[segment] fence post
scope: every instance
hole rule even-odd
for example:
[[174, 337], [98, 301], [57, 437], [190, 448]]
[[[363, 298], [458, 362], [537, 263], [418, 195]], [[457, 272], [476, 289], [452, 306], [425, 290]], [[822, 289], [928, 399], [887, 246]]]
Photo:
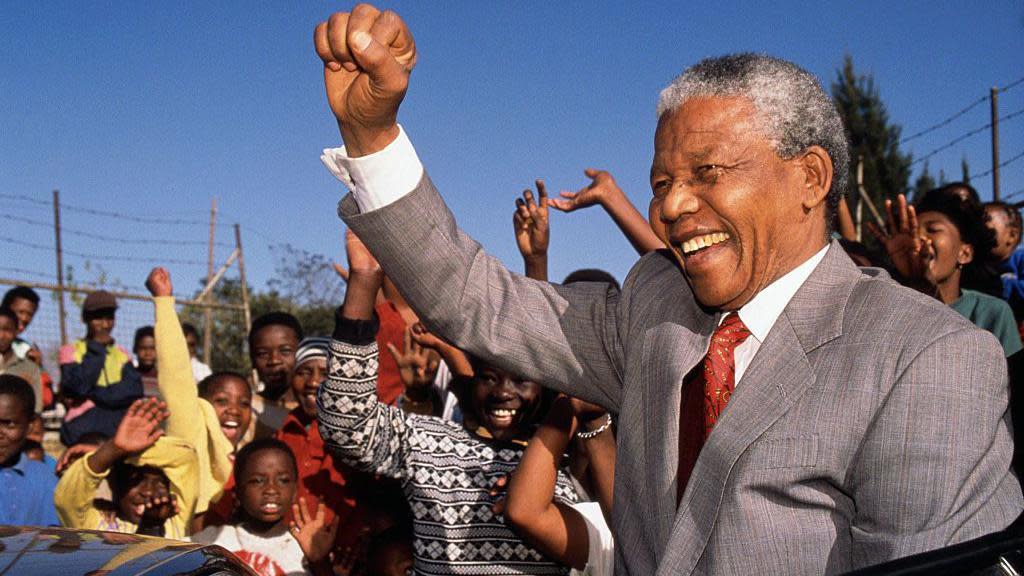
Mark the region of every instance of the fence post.
[[251, 313], [249, 296], [246, 277], [243, 251], [240, 233], [240, 226], [236, 223], [234, 227], [236, 243], [236, 248], [238, 252], [238, 263], [241, 287], [242, 303], [244, 311], [244, 319], [246, 334], [251, 329]]
[[64, 290], [62, 255], [59, 190], [54, 189], [53, 195], [56, 261], [58, 290], [57, 291], [59, 320], [62, 346], [67, 345], [66, 312], [65, 314]]
[[[211, 202], [208, 256], [208, 274], [206, 278], [206, 283], [209, 284], [214, 274], [214, 247], [216, 216], [217, 209], [216, 198], [214, 197]], [[208, 366], [211, 365], [212, 351], [211, 340], [212, 342], [212, 309], [205, 306], [204, 311], [203, 352], [204, 363]], [[208, 294], [203, 301], [208, 301], [212, 298], [212, 294]]]

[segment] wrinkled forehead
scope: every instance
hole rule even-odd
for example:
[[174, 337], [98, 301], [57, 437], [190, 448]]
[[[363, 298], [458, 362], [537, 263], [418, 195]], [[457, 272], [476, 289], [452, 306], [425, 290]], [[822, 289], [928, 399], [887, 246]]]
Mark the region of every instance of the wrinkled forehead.
[[654, 164], [665, 163], [670, 159], [676, 161], [682, 160], [696, 162], [708, 159], [724, 149], [748, 145], [756, 140], [769, 143], [759, 122], [756, 110], [751, 101], [743, 97], [695, 97], [683, 103], [680, 107], [666, 112], [660, 117], [655, 135], [655, 145]]

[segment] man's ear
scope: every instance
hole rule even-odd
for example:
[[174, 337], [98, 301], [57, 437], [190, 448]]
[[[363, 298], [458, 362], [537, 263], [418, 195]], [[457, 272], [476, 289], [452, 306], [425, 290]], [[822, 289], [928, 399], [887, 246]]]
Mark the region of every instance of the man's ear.
[[829, 154], [822, 146], [813, 145], [804, 150], [794, 158], [803, 175], [802, 202], [804, 209], [808, 212], [817, 208], [825, 202], [833, 180], [833, 163]]

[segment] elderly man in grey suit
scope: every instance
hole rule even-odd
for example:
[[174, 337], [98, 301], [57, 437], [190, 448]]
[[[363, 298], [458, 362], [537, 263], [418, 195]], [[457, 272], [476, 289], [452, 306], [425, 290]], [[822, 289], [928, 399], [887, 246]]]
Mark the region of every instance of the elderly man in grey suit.
[[512, 274], [458, 228], [395, 119], [417, 56], [412, 38], [399, 16], [360, 4], [349, 14], [336, 14], [316, 28], [315, 45], [323, 63], [328, 99], [346, 147], [325, 151], [324, 161], [352, 190], [338, 208], [348, 225], [360, 236], [429, 328], [471, 353], [530, 379], [609, 408], [620, 420], [613, 520], [617, 574], [832, 574], [947, 545], [1003, 529], [1022, 512], [1021, 486], [1010, 470], [1011, 452], [1006, 365], [997, 341], [935, 300], [901, 287], [877, 271], [858, 269], [829, 236], [829, 223], [846, 183], [848, 153], [840, 118], [814, 77], [793, 64], [766, 56], [736, 55], [700, 62], [662, 91], [651, 176], [650, 222], [668, 249], [643, 256], [630, 273], [620, 294], [596, 284], [566, 287], [534, 281]]

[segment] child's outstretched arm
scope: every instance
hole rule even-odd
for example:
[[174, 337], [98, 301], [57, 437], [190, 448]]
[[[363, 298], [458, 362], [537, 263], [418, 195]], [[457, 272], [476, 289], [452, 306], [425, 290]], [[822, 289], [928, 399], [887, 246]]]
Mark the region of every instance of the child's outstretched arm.
[[546, 188], [544, 182], [538, 179], [535, 183], [538, 191], [539, 199], [535, 201], [531, 190], [527, 189], [523, 191], [522, 198], [516, 198], [516, 208], [513, 218], [514, 229], [518, 248], [524, 260], [525, 276], [537, 280], [548, 281], [548, 251], [550, 239], [549, 216], [549, 203]]
[[531, 439], [520, 463], [512, 477], [504, 506], [504, 518], [525, 539], [554, 560], [580, 570], [587, 565], [589, 551], [589, 539], [585, 518], [576, 510], [553, 500], [554, 496], [559, 463], [571, 440], [574, 429], [574, 413], [569, 397], [561, 396], [554, 404], [547, 418]]
[[153, 445], [164, 433], [159, 424], [167, 417], [166, 406], [157, 399], [139, 399], [131, 405], [119, 426], [114, 438], [103, 443], [95, 451], [71, 465], [60, 479], [54, 493], [54, 502], [62, 525], [68, 527], [94, 529], [98, 526], [101, 515], [93, 504], [96, 491], [115, 463], [124, 458], [140, 452]]
[[209, 502], [220, 494], [223, 486], [229, 479], [232, 465], [230, 456], [234, 448], [221, 429], [213, 406], [199, 397], [197, 385], [193, 376], [186, 340], [176, 311], [170, 275], [166, 269], [159, 267], [152, 270], [146, 281], [146, 287], [154, 297], [155, 327], [159, 390], [170, 412], [167, 422], [167, 434], [186, 440], [195, 447], [199, 461], [199, 490], [196, 514], [207, 511]]
[[317, 414], [320, 432], [325, 442], [346, 463], [361, 470], [397, 478], [403, 477], [410, 446], [411, 431], [402, 410], [378, 402], [376, 393], [378, 362], [378, 351], [375, 338], [378, 326], [374, 313], [376, 295], [384, 276], [380, 266], [358, 238], [349, 231], [346, 238], [349, 266], [349, 279], [343, 304], [336, 314], [336, 322], [328, 362], [328, 380], [319, 387], [317, 394]]
[[657, 237], [646, 220], [617, 185], [610, 173], [606, 171], [588, 168], [584, 172], [592, 181], [589, 185], [575, 192], [564, 191], [560, 193], [561, 198], [553, 198], [548, 201], [549, 205], [564, 212], [570, 212], [599, 203], [611, 217], [641, 257], [645, 253], [665, 247]]

